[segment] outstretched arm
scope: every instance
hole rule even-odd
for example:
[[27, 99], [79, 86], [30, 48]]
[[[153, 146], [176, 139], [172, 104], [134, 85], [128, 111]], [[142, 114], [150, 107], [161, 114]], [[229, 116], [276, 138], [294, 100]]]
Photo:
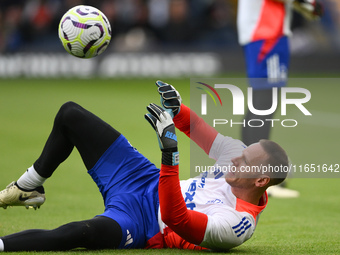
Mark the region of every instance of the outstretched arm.
[[175, 127], [171, 118], [170, 114], [157, 105], [150, 104], [147, 108], [150, 113], [145, 115], [145, 117], [156, 131], [162, 153], [162, 161], [159, 184], [159, 194], [160, 208], [163, 222], [174, 231], [174, 232], [187, 241], [194, 244], [200, 244], [203, 240], [205, 234], [208, 218], [205, 214], [187, 209], [186, 204], [182, 195], [179, 179], [179, 175], [177, 143], [177, 138], [175, 132]]
[[198, 145], [209, 155], [210, 149], [218, 133], [214, 128], [209, 125], [193, 111], [188, 107], [182, 103], [180, 113], [174, 117], [173, 121], [174, 121], [176, 128], [185, 133], [189, 137]]
[[193, 111], [188, 107], [182, 103], [181, 97], [179, 93], [172, 85], [165, 83], [161, 81], [157, 81], [156, 84], [158, 88], [158, 91], [161, 97], [161, 103], [164, 109], [170, 114], [173, 119], [175, 125], [179, 130], [183, 132], [189, 137], [197, 144], [209, 155], [210, 148], [218, 133], [214, 128], [210, 126], [201, 118]]
[[206, 229], [208, 218], [205, 214], [192, 210], [188, 210], [184, 201], [181, 191], [178, 173], [178, 166], [170, 166], [162, 164], [160, 173], [159, 188], [159, 194], [160, 208], [163, 222], [182, 238], [191, 243], [199, 245], [203, 240]]

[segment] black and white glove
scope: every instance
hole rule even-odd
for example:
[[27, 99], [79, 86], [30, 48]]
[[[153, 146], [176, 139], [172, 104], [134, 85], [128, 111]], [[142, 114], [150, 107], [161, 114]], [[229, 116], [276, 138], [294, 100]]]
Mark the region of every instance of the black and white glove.
[[145, 118], [151, 125], [156, 132], [160, 148], [162, 151], [162, 164], [167, 165], [178, 165], [179, 161], [179, 156], [177, 146], [177, 137], [175, 131], [175, 126], [169, 113], [165, 110], [159, 106], [155, 104], [150, 104], [146, 109], [150, 112], [147, 114], [145, 114]]
[[179, 113], [182, 100], [180, 95], [178, 91], [171, 85], [163, 82], [159, 80], [155, 82], [158, 88], [158, 93], [160, 94], [161, 98], [161, 103], [163, 107], [166, 111], [170, 113], [171, 117], [173, 118]]
[[323, 14], [323, 5], [319, 2], [316, 0], [294, 0], [293, 5], [294, 10], [295, 10], [298, 12], [307, 19], [312, 20], [314, 20], [320, 18]]

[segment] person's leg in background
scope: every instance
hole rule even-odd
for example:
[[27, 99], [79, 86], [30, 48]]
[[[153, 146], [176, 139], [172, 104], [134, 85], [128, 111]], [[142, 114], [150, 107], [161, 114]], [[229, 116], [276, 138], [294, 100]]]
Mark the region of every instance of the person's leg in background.
[[[258, 110], [267, 110], [271, 108], [273, 103], [273, 88], [278, 88], [277, 101], [278, 106], [280, 103], [280, 96], [279, 89], [287, 85], [288, 70], [290, 57], [288, 37], [285, 36], [275, 39], [255, 41], [244, 46], [244, 51], [247, 68], [247, 74], [250, 86], [253, 91], [253, 95], [252, 99], [254, 108]], [[270, 139], [270, 135], [272, 127], [272, 121], [266, 121], [266, 119], [273, 119], [275, 112], [268, 115], [259, 115], [252, 113], [249, 109], [245, 116], [245, 121], [246, 125], [242, 128], [242, 141], [248, 146], [253, 143], [255, 143], [262, 139]], [[287, 182], [285, 182], [278, 186], [273, 186], [268, 190], [268, 194], [274, 197], [285, 197], [287, 198], [300, 196], [298, 191], [285, 188]], [[261, 121], [260, 125], [253, 127], [249, 126], [248, 122], [253, 119], [256, 119]]]

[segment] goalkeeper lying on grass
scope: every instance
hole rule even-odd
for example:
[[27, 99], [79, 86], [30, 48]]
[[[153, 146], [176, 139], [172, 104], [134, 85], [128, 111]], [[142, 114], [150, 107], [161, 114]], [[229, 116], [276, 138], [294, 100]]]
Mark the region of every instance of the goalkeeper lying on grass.
[[[39, 207], [45, 202], [43, 183], [70, 154], [73, 148], [77, 148], [89, 173], [99, 188], [105, 202], [105, 211], [91, 219], [67, 224], [53, 230], [27, 230], [0, 238], [0, 251], [46, 251], [67, 250], [80, 247], [91, 249], [165, 248], [228, 250], [243, 243], [251, 237], [255, 229], [260, 214], [267, 204], [266, 189], [283, 181], [285, 177], [274, 173], [263, 174], [239, 171], [242, 167], [259, 165], [286, 166], [288, 162], [286, 154], [280, 146], [271, 141], [263, 140], [248, 147], [238, 140], [223, 136], [211, 127], [181, 102], [180, 94], [170, 85], [157, 80], [158, 90], [163, 108], [151, 103], [147, 108], [149, 112], [145, 117], [157, 133], [162, 156], [161, 170], [159, 169], [130, 145], [124, 136], [99, 118], [75, 103], [71, 102], [65, 103], [57, 113], [52, 131], [40, 156], [34, 163], [17, 181], [12, 183], [0, 193], [0, 207], [14, 206]], [[212, 158], [221, 166], [232, 166], [237, 170], [217, 179], [203, 175], [183, 181], [178, 180], [179, 160], [175, 127], [190, 137]]]

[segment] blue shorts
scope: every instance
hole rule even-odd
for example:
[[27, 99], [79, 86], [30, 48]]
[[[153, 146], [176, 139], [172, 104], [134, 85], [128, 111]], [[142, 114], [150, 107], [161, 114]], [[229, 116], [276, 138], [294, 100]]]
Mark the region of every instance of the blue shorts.
[[105, 216], [113, 219], [121, 226], [123, 235], [119, 248], [144, 248], [148, 240], [159, 232], [158, 217], [159, 200], [158, 195], [159, 169], [135, 149], [131, 145], [122, 134], [119, 137], [102, 156], [93, 168], [88, 172], [96, 183], [103, 197], [105, 206], [105, 212], [99, 216]]
[[273, 87], [281, 87], [286, 85], [288, 73], [288, 69], [290, 57], [288, 37], [284, 36], [277, 39], [267, 40], [261, 40], [253, 42], [243, 46], [243, 50], [244, 50], [247, 68], [247, 75], [249, 79], [250, 86], [255, 90], [267, 89], [271, 89]]

